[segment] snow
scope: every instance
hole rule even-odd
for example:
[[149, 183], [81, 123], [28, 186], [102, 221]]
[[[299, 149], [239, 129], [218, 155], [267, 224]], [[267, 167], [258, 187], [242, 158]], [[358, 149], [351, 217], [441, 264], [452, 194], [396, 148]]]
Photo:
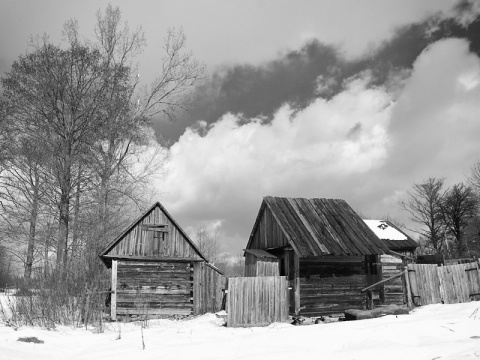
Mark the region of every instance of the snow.
[[[92, 327], [75, 329], [68, 327], [60, 327], [55, 330], [27, 327], [16, 329], [0, 323], [0, 360], [34, 359], [38, 360], [75, 359], [129, 360], [134, 359], [256, 359], [268, 360], [309, 358], [333, 359], [337, 360], [352, 359], [427, 359], [456, 360], [480, 358], [480, 302], [470, 302], [465, 304], [433, 305], [418, 308], [408, 315], [390, 315], [375, 319], [325, 324], [297, 326], [277, 323], [261, 328], [228, 328], [223, 326], [224, 319], [213, 314], [208, 314], [189, 320], [150, 320], [147, 327], [142, 330], [141, 323], [107, 323], [103, 333]], [[44, 340], [43, 344], [26, 343], [17, 341], [20, 337], [31, 336]], [[142, 331], [145, 348], [142, 345]]]
[[399, 231], [382, 220], [363, 220], [372, 231], [376, 234], [378, 238], [382, 239], [393, 240], [407, 240], [406, 235]]

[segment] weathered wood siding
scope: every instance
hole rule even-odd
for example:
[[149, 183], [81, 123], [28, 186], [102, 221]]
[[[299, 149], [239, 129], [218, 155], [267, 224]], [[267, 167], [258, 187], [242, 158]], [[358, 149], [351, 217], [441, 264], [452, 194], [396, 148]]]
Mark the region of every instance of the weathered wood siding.
[[[383, 304], [395, 304], [400, 305], [405, 303], [404, 281], [404, 277], [398, 277], [382, 285], [383, 286], [382, 293], [382, 300], [381, 298]], [[380, 259], [382, 275], [382, 280], [389, 278], [398, 274], [402, 272], [404, 267], [403, 263], [401, 259], [390, 255], [380, 255]]]
[[255, 229], [255, 233], [253, 235], [252, 241], [249, 246], [250, 249], [262, 249], [275, 248], [285, 246], [289, 244], [285, 235], [275, 219], [270, 209], [266, 205], [263, 212], [262, 212]]
[[341, 258], [337, 257], [329, 259], [328, 257], [308, 258], [300, 258], [300, 314], [306, 316], [317, 316], [343, 313], [345, 309], [353, 308], [362, 309], [365, 305], [365, 295], [360, 293], [360, 290], [366, 286], [365, 263], [363, 256]]
[[280, 276], [280, 270], [279, 259], [259, 259], [253, 255], [247, 253], [245, 257], [245, 277], [262, 276]]
[[275, 322], [287, 322], [289, 305], [288, 298], [288, 286], [286, 277], [243, 277], [229, 278], [227, 302], [227, 327], [265, 326]]
[[[108, 256], [135, 256], [158, 257], [169, 257], [200, 258], [196, 251], [188, 242], [182, 234], [161, 210], [159, 207], [155, 207], [143, 220], [128, 233], [124, 236], [125, 237], [108, 252]], [[161, 224], [166, 225], [164, 229], [158, 228], [148, 227], [148, 225], [159, 225]]]
[[214, 269], [209, 266], [204, 262], [194, 263], [193, 280], [193, 294], [194, 314], [197, 315], [209, 312], [217, 312], [221, 310], [223, 297], [227, 284], [227, 278]]
[[176, 315], [190, 315], [193, 311], [192, 297], [193, 291], [192, 283], [193, 279], [193, 265], [189, 262], [153, 262], [131, 261], [118, 261], [117, 268], [117, 275], [116, 294], [116, 314], [121, 315], [139, 315], [143, 317], [156, 317]]
[[257, 268], [256, 270], [257, 257], [252, 254], [246, 252], [245, 257], [245, 268], [244, 273], [245, 277], [252, 277], [257, 276]]
[[437, 265], [425, 264], [409, 264], [408, 267], [409, 280], [415, 305], [423, 305], [439, 303], [445, 303], [445, 304], [466, 302], [479, 299], [480, 293], [480, 270], [477, 262], [472, 263], [453, 265], [438, 267]]
[[277, 259], [258, 259], [256, 265], [257, 276], [280, 276], [279, 269], [279, 260]]

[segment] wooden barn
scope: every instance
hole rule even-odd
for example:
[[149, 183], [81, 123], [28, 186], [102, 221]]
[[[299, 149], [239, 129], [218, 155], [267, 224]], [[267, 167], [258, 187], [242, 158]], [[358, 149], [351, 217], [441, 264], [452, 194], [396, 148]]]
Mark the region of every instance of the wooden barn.
[[266, 276], [265, 272], [272, 273], [272, 264], [276, 263], [276, 268], [279, 275], [288, 277], [290, 290], [290, 314], [309, 316], [316, 316], [341, 313], [348, 308], [365, 308], [367, 298], [360, 291], [367, 286], [375, 283], [381, 279], [376, 263], [378, 255], [386, 254], [390, 251], [344, 200], [332, 199], [314, 199], [275, 197], [268, 196], [264, 198], [250, 236], [245, 252], [245, 276]]
[[220, 311], [226, 279], [220, 271], [210, 264], [188, 236], [160, 203], [157, 202], [141, 216], [123, 231], [119, 236], [109, 243], [99, 255], [107, 267], [112, 269], [111, 315], [113, 320], [118, 316], [129, 316], [154, 318], [181, 315], [199, 314]]

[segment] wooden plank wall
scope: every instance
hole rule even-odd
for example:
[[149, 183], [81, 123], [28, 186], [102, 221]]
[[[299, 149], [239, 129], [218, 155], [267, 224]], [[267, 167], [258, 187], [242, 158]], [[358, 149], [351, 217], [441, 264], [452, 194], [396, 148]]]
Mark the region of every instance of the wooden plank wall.
[[479, 299], [480, 293], [480, 272], [477, 261], [473, 263], [444, 266], [439, 267], [431, 264], [408, 264], [408, 270], [409, 278], [414, 304], [418, 306], [423, 305], [439, 303], [460, 303]]
[[288, 245], [288, 240], [275, 219], [270, 209], [266, 206], [260, 218], [257, 226], [255, 230], [251, 244], [249, 246], [250, 249], [260, 249], [275, 248], [284, 246]]
[[258, 259], [256, 265], [256, 271], [257, 275], [255, 276], [280, 276], [279, 265], [279, 260], [277, 259]]
[[[177, 228], [172, 223], [159, 207], [156, 207], [136, 226], [113, 248], [109, 251], [108, 255], [113, 256], [138, 256], [161, 257], [187, 257], [200, 258], [199, 256]], [[162, 224], [167, 225], [165, 229], [168, 232], [163, 232], [158, 229], [149, 229], [144, 225], [155, 225]]]
[[204, 314], [208, 312], [217, 312], [221, 310], [222, 303], [224, 292], [227, 286], [227, 278], [215, 270], [210, 267], [204, 262], [194, 262], [193, 281], [193, 311], [195, 315]]
[[365, 263], [363, 255], [354, 257], [312, 258], [300, 258], [300, 314], [306, 316], [315, 316], [336, 314], [343, 313], [345, 309], [353, 308], [362, 309], [365, 305], [365, 295], [360, 292], [366, 285]]
[[[405, 303], [404, 282], [403, 277], [397, 277], [383, 285], [383, 299], [381, 299], [383, 304], [394, 304], [401, 305]], [[389, 278], [398, 274], [402, 272], [404, 267], [402, 259], [389, 255], [380, 255], [380, 260], [382, 272], [382, 280]]]
[[245, 253], [245, 268], [244, 273], [245, 277], [252, 277], [257, 276], [257, 267], [256, 265], [257, 261], [257, 257], [252, 254], [248, 253]]
[[188, 315], [192, 313], [193, 309], [191, 298], [193, 290], [192, 287], [192, 274], [193, 268], [190, 262], [152, 262], [130, 261], [118, 261], [117, 271], [116, 312], [117, 315], [138, 315], [144, 317], [150, 318], [175, 315]]
[[229, 278], [227, 302], [227, 327], [240, 327], [265, 326], [274, 322], [288, 322], [289, 300], [287, 278], [283, 276], [275, 276], [270, 277], [243, 277]]

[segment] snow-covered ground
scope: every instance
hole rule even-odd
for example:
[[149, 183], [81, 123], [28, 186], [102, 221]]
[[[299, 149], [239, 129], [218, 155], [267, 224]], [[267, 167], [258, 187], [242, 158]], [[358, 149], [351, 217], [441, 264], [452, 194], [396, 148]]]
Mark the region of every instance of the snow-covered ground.
[[[262, 328], [228, 328], [223, 326], [223, 320], [212, 313], [194, 319], [181, 321], [161, 320], [151, 320], [143, 331], [144, 350], [142, 343], [142, 329], [139, 323], [108, 323], [104, 332], [100, 333], [94, 328], [73, 329], [68, 327], [60, 327], [51, 331], [39, 328], [24, 327], [17, 330], [0, 323], [0, 359], [5, 360], [13, 359], [17, 360], [30, 359], [40, 360], [69, 359], [133, 360], [148, 359], [260, 359], [264, 360], [295, 359], [377, 359], [388, 360], [439, 359], [443, 360], [480, 359], [480, 301], [462, 304], [444, 305], [431, 305], [416, 309], [409, 315], [391, 315], [375, 319], [325, 324], [296, 326], [278, 323]], [[45, 341], [41, 344], [18, 342], [19, 337], [33, 337]]]

